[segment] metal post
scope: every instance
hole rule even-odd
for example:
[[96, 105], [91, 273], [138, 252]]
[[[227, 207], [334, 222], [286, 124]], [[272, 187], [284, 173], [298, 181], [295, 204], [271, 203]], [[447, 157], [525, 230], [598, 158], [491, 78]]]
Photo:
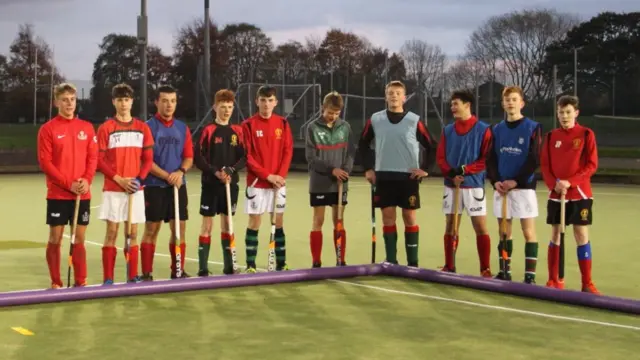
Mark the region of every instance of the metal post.
[[49, 116], [48, 120], [52, 118], [52, 114], [54, 95], [53, 96], [54, 88], [54, 60], [53, 53], [52, 51], [50, 62], [50, 87], [49, 102], [48, 107], [49, 105]]
[[34, 100], [33, 107], [33, 125], [36, 126], [37, 124], [37, 89], [38, 83], [37, 79], [38, 69], [38, 50], [36, 46], [35, 48], [34, 69], [34, 93], [33, 102]]
[[557, 65], [553, 65], [553, 79], [552, 84], [553, 104], [553, 117], [554, 129], [557, 128]]
[[205, 87], [205, 93], [204, 95], [206, 99], [205, 103], [207, 107], [211, 107], [209, 106], [211, 99], [211, 57], [210, 50], [211, 46], [210, 31], [211, 26], [209, 13], [210, 9], [210, 0], [205, 0], [204, 7], [205, 7], [204, 32], [204, 65]]
[[147, 114], [148, 99], [147, 90], [147, 75], [148, 71], [147, 56], [148, 28], [147, 9], [147, 0], [141, 0], [141, 13], [138, 19], [138, 43], [141, 61], [140, 70], [140, 117], [142, 120], [146, 120], [148, 115]]
[[616, 102], [616, 76], [615, 71], [614, 74], [612, 76], [612, 116], [615, 116]]
[[367, 115], [366, 110], [366, 75], [363, 75], [363, 100], [362, 98], [363, 104], [363, 113], [362, 117], [363, 123], [363, 128], [366, 124]]

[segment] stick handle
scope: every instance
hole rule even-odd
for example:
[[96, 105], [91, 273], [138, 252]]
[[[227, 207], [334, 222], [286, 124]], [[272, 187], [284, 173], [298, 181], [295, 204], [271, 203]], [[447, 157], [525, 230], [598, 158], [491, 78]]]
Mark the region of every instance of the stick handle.
[[127, 207], [128, 205], [127, 216], [127, 222], [126, 227], [127, 237], [129, 238], [131, 234], [132, 220], [133, 212], [133, 208], [134, 194], [128, 194], [128, 202]]
[[371, 233], [372, 238], [371, 247], [371, 263], [375, 265], [376, 259], [376, 227], [375, 204], [375, 192], [376, 190], [375, 185], [371, 185], [371, 221], [372, 229], [371, 227], [372, 235]]
[[79, 214], [79, 210], [81, 198], [81, 195], [77, 195], [75, 200], [74, 213], [72, 221], [72, 225], [70, 229], [70, 243], [68, 260], [67, 283], [67, 287], [70, 287], [71, 281], [71, 269], [73, 265], [73, 249], [75, 242], [76, 232]]
[[343, 203], [343, 184], [342, 180], [338, 180], [338, 213], [337, 215], [338, 221], [342, 221]]
[[454, 189], [453, 208], [453, 212], [452, 235], [457, 237], [458, 233], [458, 221], [459, 209], [458, 204], [459, 200], [460, 186], [456, 185]]
[[229, 181], [225, 183], [226, 198], [227, 210], [227, 219], [229, 231], [229, 233], [232, 237], [233, 233], [233, 220], [232, 209], [231, 198], [230, 183]]
[[566, 203], [566, 196], [565, 194], [561, 194], [560, 201], [560, 219], [561, 233], [565, 233], [566, 223], [565, 215]]
[[502, 195], [501, 214], [500, 230], [502, 235], [505, 235], [507, 232], [507, 209], [508, 193], [506, 193]]
[[180, 215], [179, 208], [180, 210], [179, 193], [179, 188], [176, 186], [173, 187], [174, 205], [174, 216], [175, 228], [176, 238], [179, 238], [180, 236], [181, 231], [180, 226]]

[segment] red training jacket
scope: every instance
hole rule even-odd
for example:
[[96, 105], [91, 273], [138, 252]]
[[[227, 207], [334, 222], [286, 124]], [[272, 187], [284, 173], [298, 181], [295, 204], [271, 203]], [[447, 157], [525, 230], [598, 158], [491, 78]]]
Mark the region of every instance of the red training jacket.
[[242, 122], [242, 134], [245, 146], [247, 163], [247, 185], [252, 185], [255, 179], [259, 179], [254, 186], [257, 188], [273, 188], [272, 184], [266, 180], [268, 176], [272, 174], [282, 176], [284, 179], [287, 176], [293, 155], [293, 139], [291, 129], [286, 119], [281, 116], [274, 114], [268, 119], [262, 118], [258, 113]]
[[567, 180], [571, 185], [566, 194], [566, 200], [579, 200], [592, 198], [591, 176], [596, 172], [598, 165], [598, 157], [595, 136], [592, 130], [577, 123], [573, 128], [565, 129], [560, 128], [553, 130], [547, 134], [541, 152], [540, 165], [543, 179], [550, 192], [549, 199], [559, 199], [560, 195], [553, 190], [557, 180]]
[[[56, 200], [74, 200], [76, 195], [70, 191], [71, 184], [80, 178], [84, 178], [91, 184], [96, 172], [98, 157], [98, 147], [94, 129], [91, 123], [77, 118], [67, 119], [60, 116], [56, 116], [41, 127], [38, 133], [37, 142], [37, 151], [40, 167], [46, 176], [47, 192], [47, 199]], [[82, 201], [91, 199], [91, 192], [81, 196]]]

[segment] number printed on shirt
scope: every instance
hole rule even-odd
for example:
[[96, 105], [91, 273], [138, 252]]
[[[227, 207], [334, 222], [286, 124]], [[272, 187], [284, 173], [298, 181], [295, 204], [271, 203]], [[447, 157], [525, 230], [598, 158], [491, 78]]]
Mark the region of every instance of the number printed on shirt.
[[263, 137], [263, 131], [261, 130], [257, 130], [256, 132], [256, 136], [259, 137]]

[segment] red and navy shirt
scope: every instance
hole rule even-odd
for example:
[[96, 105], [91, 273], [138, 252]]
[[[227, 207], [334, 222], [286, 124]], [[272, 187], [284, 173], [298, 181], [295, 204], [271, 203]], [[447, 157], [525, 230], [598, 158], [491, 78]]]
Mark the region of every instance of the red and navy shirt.
[[201, 180], [203, 184], [221, 184], [219, 180], [215, 175], [216, 171], [221, 171], [223, 167], [231, 167], [235, 170], [232, 177], [232, 182], [237, 184], [239, 180], [238, 171], [244, 168], [246, 164], [245, 150], [243, 143], [242, 130], [239, 125], [224, 125], [213, 123], [205, 127], [197, 144], [195, 154], [195, 164], [202, 172]]

